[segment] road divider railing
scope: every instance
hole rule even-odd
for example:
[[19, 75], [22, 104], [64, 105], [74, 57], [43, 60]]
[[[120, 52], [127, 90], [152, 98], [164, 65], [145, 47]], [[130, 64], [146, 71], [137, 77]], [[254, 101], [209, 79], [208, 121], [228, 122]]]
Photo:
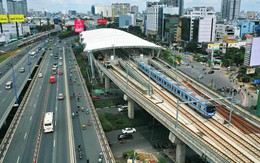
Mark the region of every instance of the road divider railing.
[[[104, 131], [97, 113], [95, 109], [95, 107], [92, 101], [92, 99], [88, 90], [85, 83], [85, 79], [84, 79], [82, 74], [81, 73], [80, 69], [77, 65], [77, 68], [79, 73], [79, 77], [82, 84], [83, 90], [84, 88], [83, 92], [85, 93], [85, 97], [87, 98], [87, 102], [89, 103], [91, 107], [90, 107], [92, 114], [92, 119], [96, 129], [98, 137], [101, 147], [102, 151], [104, 156], [105, 162], [110, 163], [114, 163], [116, 162], [111, 149], [110, 147]], [[71, 50], [74, 55], [72, 48]], [[76, 61], [77, 63], [77, 60]], [[78, 66], [78, 63], [77, 64]]]

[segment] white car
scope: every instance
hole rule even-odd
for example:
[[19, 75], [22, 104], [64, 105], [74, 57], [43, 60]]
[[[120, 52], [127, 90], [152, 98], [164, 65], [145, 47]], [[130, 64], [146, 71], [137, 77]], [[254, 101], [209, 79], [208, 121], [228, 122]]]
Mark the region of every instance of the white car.
[[122, 106], [118, 108], [119, 113], [120, 112], [123, 112], [128, 110], [128, 106]]
[[62, 57], [58, 58], [61, 60], [62, 60]]
[[51, 56], [53, 56], [52, 52], [50, 55]]
[[59, 93], [58, 98], [58, 100], [63, 100], [64, 99], [64, 95], [61, 93]]
[[40, 72], [38, 75], [39, 78], [42, 78], [43, 76], [44, 75]]
[[134, 128], [124, 128], [123, 130], [122, 128], [122, 133], [125, 134], [131, 134], [136, 132], [136, 129]]

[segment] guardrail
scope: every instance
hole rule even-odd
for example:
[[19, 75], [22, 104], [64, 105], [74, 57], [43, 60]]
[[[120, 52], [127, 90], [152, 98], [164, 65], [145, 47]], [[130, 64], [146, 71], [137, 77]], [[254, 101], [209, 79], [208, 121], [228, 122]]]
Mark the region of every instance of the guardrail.
[[[116, 162], [114, 158], [113, 154], [111, 150], [107, 139], [100, 121], [94, 105], [92, 101], [92, 99], [88, 90], [85, 83], [85, 78], [84, 80], [82, 73], [81, 75], [81, 71], [79, 71], [79, 77], [84, 90], [84, 92], [86, 96], [88, 101], [87, 101], [91, 106], [92, 119], [93, 117], [95, 121], [95, 126], [100, 143], [102, 149], [103, 155], [104, 153], [104, 158], [107, 163], [114, 163]], [[77, 60], [76, 61], [77, 63]], [[77, 64], [78, 66], [78, 63]]]
[[222, 152], [218, 151], [217, 151], [211, 148], [207, 145], [198, 137], [192, 134], [186, 129], [182, 126], [179, 126], [177, 129], [175, 128], [176, 122], [172, 119], [165, 113], [156, 106], [156, 104], [152, 103], [151, 102], [147, 100], [147, 98], [142, 95], [138, 93], [136, 93], [134, 89], [130, 87], [126, 87], [124, 83], [123, 85], [120, 80], [114, 77], [102, 64], [95, 61], [97, 63], [95, 63], [120, 89], [136, 102], [141, 106], [149, 113], [168, 128], [168, 129], [178, 137], [190, 147], [200, 155], [208, 156], [207, 160], [213, 162], [229, 162], [222, 155], [218, 154]]

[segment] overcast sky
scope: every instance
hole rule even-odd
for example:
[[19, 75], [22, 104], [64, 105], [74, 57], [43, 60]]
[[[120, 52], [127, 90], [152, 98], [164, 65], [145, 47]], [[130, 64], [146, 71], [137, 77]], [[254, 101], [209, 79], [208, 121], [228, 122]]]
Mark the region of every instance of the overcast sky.
[[[46, 10], [51, 12], [56, 11], [60, 11], [75, 10], [79, 12], [85, 12], [90, 11], [90, 7], [93, 5], [98, 6], [106, 5], [110, 5], [113, 3], [130, 3], [130, 6], [135, 5], [139, 6], [139, 11], [141, 11], [145, 10], [145, 6], [146, 0], [94, 0], [27, 0], [28, 5], [28, 9], [41, 10], [46, 9]], [[189, 7], [202, 6], [212, 6], [214, 7], [216, 11], [220, 11], [221, 0], [184, 0], [184, 6], [185, 8]], [[259, 11], [260, 13], [260, 0], [241, 0], [241, 10], [254, 11]]]

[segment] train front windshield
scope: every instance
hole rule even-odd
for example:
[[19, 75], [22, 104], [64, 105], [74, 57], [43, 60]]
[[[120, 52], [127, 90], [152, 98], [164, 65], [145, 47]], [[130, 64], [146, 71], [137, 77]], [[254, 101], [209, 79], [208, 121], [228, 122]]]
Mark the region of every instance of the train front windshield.
[[208, 105], [206, 110], [207, 110], [208, 113], [212, 113], [216, 111], [216, 107], [212, 105]]

